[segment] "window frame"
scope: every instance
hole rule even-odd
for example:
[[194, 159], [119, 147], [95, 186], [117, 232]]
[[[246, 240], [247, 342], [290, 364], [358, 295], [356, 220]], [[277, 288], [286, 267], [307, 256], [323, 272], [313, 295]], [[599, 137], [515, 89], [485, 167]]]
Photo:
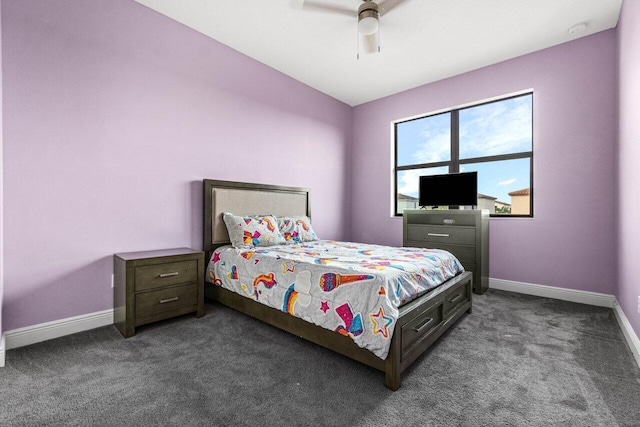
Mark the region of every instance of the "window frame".
[[[402, 217], [403, 213], [398, 213], [398, 173], [403, 171], [439, 167], [449, 167], [449, 173], [459, 173], [461, 165], [529, 158], [530, 168], [529, 184], [530, 210], [528, 215], [520, 214], [497, 214], [490, 212], [490, 218], [533, 218], [534, 214], [533, 162], [534, 154], [534, 100], [533, 91], [530, 90], [511, 95], [488, 100], [430, 113], [416, 117], [398, 120], [393, 122], [393, 139], [394, 160], [393, 177], [393, 216]], [[517, 98], [531, 95], [531, 151], [526, 151], [514, 153], [461, 159], [459, 153], [459, 115], [460, 111], [502, 101]], [[436, 116], [441, 114], [450, 114], [450, 160], [426, 163], [398, 166], [398, 125], [404, 123]]]

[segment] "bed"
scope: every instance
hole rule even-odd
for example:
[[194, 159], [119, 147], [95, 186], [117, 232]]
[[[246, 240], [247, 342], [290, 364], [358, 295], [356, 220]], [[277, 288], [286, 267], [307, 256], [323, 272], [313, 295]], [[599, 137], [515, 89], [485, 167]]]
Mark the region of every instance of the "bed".
[[[223, 212], [232, 212], [247, 215], [304, 216], [310, 217], [310, 190], [303, 188], [213, 180], [205, 179], [203, 183], [203, 219], [203, 246], [209, 264], [206, 277], [205, 290], [206, 297], [260, 320], [377, 369], [385, 373], [385, 385], [392, 390], [397, 390], [401, 383], [401, 373], [423, 353], [448, 329], [466, 313], [470, 313], [472, 308], [472, 276], [470, 272], [460, 272], [433, 289], [426, 291], [416, 289], [416, 298], [395, 308], [393, 330], [387, 337], [385, 350], [371, 349], [354, 339], [353, 330], [341, 329], [331, 330], [290, 314], [286, 306], [279, 308], [269, 306], [259, 300], [258, 287], [230, 290], [223, 287], [213, 273], [214, 258], [218, 261], [226, 256], [232, 256], [227, 246], [230, 240], [226, 225], [222, 219]], [[342, 242], [325, 242], [308, 243], [304, 250], [313, 254], [332, 245], [344, 248], [358, 249]], [[355, 271], [354, 280], [378, 280], [374, 273]], [[276, 247], [258, 251], [265, 263]], [[286, 254], [277, 253], [277, 259], [286, 267]], [[255, 254], [235, 249], [237, 254], [246, 258]], [[415, 256], [414, 249], [398, 249], [401, 253]], [[372, 325], [381, 325], [380, 319], [371, 317]], [[317, 258], [315, 264], [324, 264], [322, 256], [319, 263]], [[364, 252], [375, 252], [376, 248], [371, 248]], [[227, 257], [229, 267], [234, 261]], [[360, 269], [363, 265], [357, 264], [354, 268]], [[226, 275], [230, 276], [236, 272], [229, 271]], [[289, 252], [296, 251], [285, 247]], [[260, 289], [265, 289], [262, 282]]]

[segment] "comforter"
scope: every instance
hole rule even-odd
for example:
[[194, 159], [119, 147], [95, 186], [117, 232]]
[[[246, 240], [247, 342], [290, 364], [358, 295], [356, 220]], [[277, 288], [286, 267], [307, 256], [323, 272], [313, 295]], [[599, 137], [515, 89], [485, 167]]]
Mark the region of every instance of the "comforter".
[[325, 328], [350, 337], [358, 345], [369, 350], [382, 360], [387, 357], [400, 306], [433, 289], [464, 270], [460, 262], [449, 252], [437, 249], [399, 248], [367, 244], [332, 241], [314, 241], [301, 243], [238, 250], [226, 245], [215, 250], [208, 265], [207, 278], [212, 283]]

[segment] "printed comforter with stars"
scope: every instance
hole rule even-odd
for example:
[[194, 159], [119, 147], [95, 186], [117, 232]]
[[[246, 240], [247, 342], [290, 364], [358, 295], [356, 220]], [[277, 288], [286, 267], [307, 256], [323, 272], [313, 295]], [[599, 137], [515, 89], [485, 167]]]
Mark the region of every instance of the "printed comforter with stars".
[[436, 249], [401, 248], [355, 243], [331, 241], [315, 241], [296, 244], [281, 245], [249, 249], [235, 249], [229, 246], [217, 248], [208, 264], [207, 279], [212, 283], [325, 328], [351, 337], [357, 345], [369, 350], [382, 360], [387, 357], [400, 306], [431, 290], [464, 270], [459, 261], [449, 252]]

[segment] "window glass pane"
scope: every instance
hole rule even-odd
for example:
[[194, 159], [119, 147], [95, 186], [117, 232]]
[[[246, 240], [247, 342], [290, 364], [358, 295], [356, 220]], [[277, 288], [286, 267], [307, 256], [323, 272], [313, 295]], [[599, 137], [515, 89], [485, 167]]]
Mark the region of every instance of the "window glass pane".
[[459, 150], [461, 159], [532, 151], [532, 94], [527, 95], [460, 110], [459, 115]]
[[416, 164], [420, 164], [443, 161], [447, 161], [451, 159], [450, 150], [450, 127], [451, 113], [446, 113], [400, 123], [396, 124], [397, 140], [397, 165], [400, 166]]
[[403, 171], [398, 171], [397, 176], [397, 186], [398, 190], [397, 199], [397, 213], [401, 214], [404, 209], [418, 209], [419, 183], [419, 177], [423, 175], [429, 175], [444, 174], [448, 173], [448, 167], [437, 167], [433, 168], [418, 169]]
[[531, 189], [530, 174], [531, 158], [467, 164], [460, 165], [461, 172], [478, 171], [478, 209], [489, 209], [491, 214], [531, 215]]

